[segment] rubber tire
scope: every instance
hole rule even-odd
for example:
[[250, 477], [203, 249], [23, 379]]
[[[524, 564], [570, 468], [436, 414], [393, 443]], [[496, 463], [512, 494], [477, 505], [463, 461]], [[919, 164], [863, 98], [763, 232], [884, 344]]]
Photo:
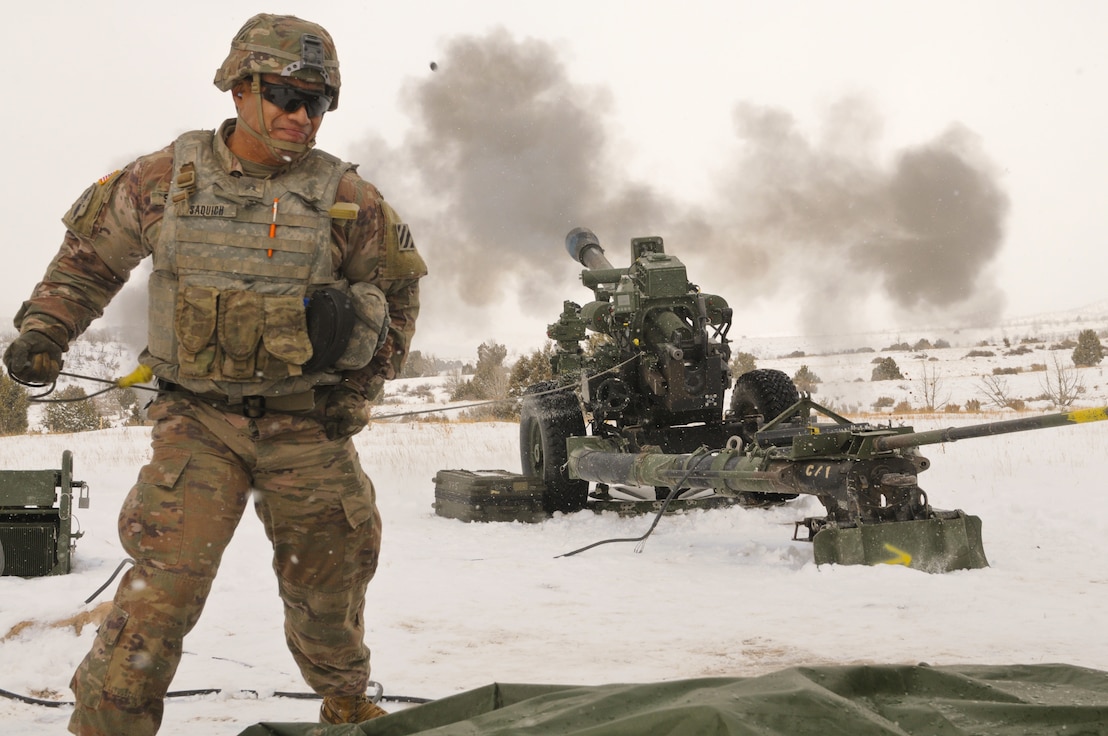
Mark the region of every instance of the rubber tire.
[[799, 400], [799, 392], [791, 378], [782, 371], [774, 369], [756, 369], [741, 375], [736, 381], [732, 395], [730, 411], [736, 419], [753, 414], [761, 414], [765, 423], [775, 418]]
[[522, 474], [542, 478], [546, 489], [543, 495], [544, 510], [548, 513], [560, 512], [569, 513], [584, 509], [587, 504], [589, 481], [569, 479], [565, 469], [567, 459], [566, 438], [586, 435], [584, 421], [574, 393], [568, 390], [540, 396], [523, 396], [520, 410], [520, 453]]
[[[791, 378], [782, 371], [774, 369], [756, 369], [743, 374], [736, 380], [731, 403], [731, 415], [737, 419], [754, 414], [761, 414], [766, 422], [774, 419], [799, 400], [799, 392]], [[764, 493], [751, 493], [744, 496], [749, 505], [772, 506], [797, 498], [798, 494]]]

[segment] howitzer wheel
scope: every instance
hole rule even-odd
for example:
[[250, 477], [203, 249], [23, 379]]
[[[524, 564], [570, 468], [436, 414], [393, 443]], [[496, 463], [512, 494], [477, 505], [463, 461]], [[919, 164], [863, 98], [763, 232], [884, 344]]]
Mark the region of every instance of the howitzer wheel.
[[[799, 401], [799, 393], [792, 379], [784, 372], [774, 369], [756, 369], [743, 374], [736, 379], [731, 401], [730, 409], [732, 418], [739, 420], [760, 415], [764, 423], [777, 417], [791, 406]], [[797, 494], [749, 494], [748, 501], [759, 505], [773, 505], [797, 498]], [[743, 421], [743, 440], [748, 443], [753, 441], [753, 436], [759, 426], [757, 420]]]
[[[569, 479], [566, 469], [567, 456], [566, 441], [568, 437], [585, 435], [585, 425], [575, 394], [570, 390], [547, 394], [523, 396], [520, 410], [520, 453], [523, 474], [541, 478], [544, 482], [543, 507], [549, 514], [556, 511], [571, 512], [584, 509], [587, 502], [589, 485], [588, 481]], [[554, 388], [552, 382], [533, 386], [531, 391], [540, 392]]]
[[736, 380], [731, 401], [731, 414], [737, 419], [754, 415], [761, 415], [764, 421], [771, 421], [799, 400], [799, 393], [792, 379], [782, 371], [774, 369], [756, 369], [743, 374]]

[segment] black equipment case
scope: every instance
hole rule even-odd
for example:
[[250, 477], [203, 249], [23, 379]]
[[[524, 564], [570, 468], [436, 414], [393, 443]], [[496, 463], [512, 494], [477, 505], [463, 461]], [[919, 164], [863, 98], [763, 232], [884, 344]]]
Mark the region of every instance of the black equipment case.
[[516, 521], [530, 523], [540, 522], [547, 517], [543, 509], [543, 495], [544, 485], [541, 479], [500, 470], [480, 470], [474, 471], [453, 469], [437, 471], [435, 478], [435, 499], [434, 508], [437, 515], [467, 521]]

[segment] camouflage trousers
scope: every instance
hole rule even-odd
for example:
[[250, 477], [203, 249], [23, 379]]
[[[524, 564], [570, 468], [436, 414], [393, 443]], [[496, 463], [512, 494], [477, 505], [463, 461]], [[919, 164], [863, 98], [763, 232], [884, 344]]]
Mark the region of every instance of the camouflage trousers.
[[181, 658], [183, 639], [198, 621], [222, 557], [251, 497], [273, 547], [273, 565], [284, 606], [286, 642], [305, 680], [321, 696], [364, 693], [369, 679], [369, 651], [365, 644], [363, 613], [366, 588], [377, 567], [381, 530], [372, 483], [362, 469], [351, 440], [328, 441], [319, 418], [321, 410], [299, 415], [272, 412], [254, 420], [187, 395], [161, 395], [151, 407], [153, 454], [122, 506], [118, 528], [124, 549], [136, 561], [120, 582], [109, 614], [71, 683], [77, 703], [68, 728], [80, 736], [142, 736], [156, 733], [163, 717], [164, 699]]

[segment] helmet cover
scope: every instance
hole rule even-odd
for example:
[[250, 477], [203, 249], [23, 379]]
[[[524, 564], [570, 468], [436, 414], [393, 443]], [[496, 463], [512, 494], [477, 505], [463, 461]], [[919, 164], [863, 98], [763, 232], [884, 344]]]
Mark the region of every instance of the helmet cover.
[[322, 26], [290, 15], [277, 15], [262, 13], [251, 17], [234, 37], [229, 54], [215, 74], [214, 84], [221, 91], [228, 91], [240, 80], [259, 74], [272, 74], [295, 77], [306, 81], [323, 82], [332, 98], [331, 111], [337, 108], [340, 83], [339, 66], [335, 45], [330, 35]]

